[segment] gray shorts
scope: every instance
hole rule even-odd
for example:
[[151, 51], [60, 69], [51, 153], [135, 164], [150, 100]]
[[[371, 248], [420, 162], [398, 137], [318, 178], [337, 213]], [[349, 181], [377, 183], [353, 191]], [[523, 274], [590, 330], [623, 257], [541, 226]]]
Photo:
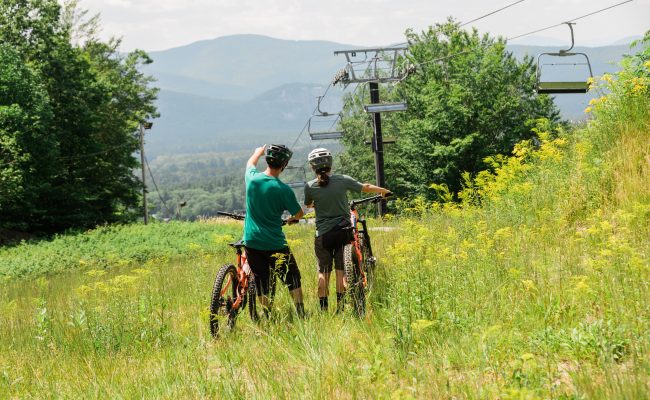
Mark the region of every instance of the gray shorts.
[[333, 264], [334, 264], [336, 270], [344, 270], [343, 253], [344, 246], [331, 250], [323, 247], [322, 241], [323, 235], [316, 237], [314, 242], [319, 274], [320, 273], [331, 273]]

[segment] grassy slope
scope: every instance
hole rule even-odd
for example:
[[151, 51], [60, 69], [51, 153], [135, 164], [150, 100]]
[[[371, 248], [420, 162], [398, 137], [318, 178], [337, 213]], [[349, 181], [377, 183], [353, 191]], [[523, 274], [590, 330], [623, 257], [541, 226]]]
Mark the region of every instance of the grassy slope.
[[226, 225], [198, 224], [173, 222], [166, 224], [115, 226], [107, 226], [83, 233], [58, 236], [49, 241], [42, 241], [35, 243], [23, 242], [19, 245], [0, 249], [0, 279], [38, 276], [42, 274], [53, 274], [80, 268], [102, 268], [125, 265], [135, 262], [144, 262], [156, 257], [172, 257], [203, 252], [213, 252], [215, 245], [222, 242], [224, 235], [232, 237], [239, 234], [235, 227]]
[[[101, 246], [93, 244], [102, 236], [84, 235], [71, 240], [19, 248], [32, 255], [22, 263], [57, 265], [62, 260], [89, 257], [88, 248], [121, 248], [126, 254], [113, 259], [102, 255], [94, 269], [32, 280], [9, 280], [0, 290], [0, 397], [277, 398], [646, 398], [650, 396], [650, 113], [647, 91], [635, 94], [624, 83], [607, 100], [596, 105], [596, 120], [586, 129], [559, 136], [540, 134], [545, 140], [539, 149], [521, 144], [515, 157], [497, 162], [496, 174], [482, 174], [466, 195], [468, 202], [480, 195], [482, 205], [465, 207], [412, 205], [417, 218], [388, 222], [399, 230], [373, 233], [381, 267], [367, 318], [318, 314], [310, 228], [302, 226], [286, 228], [301, 269], [310, 319], [295, 321], [286, 291], [280, 291], [274, 320], [256, 326], [244, 315], [234, 331], [213, 342], [208, 335], [206, 308], [212, 279], [219, 265], [231, 258], [225, 235], [240, 230], [239, 225], [178, 225], [196, 243], [177, 246], [191, 253], [177, 258], [160, 257], [128, 265], [128, 248], [144, 246], [134, 238], [151, 238], [144, 247], [153, 246], [161, 226], [127, 227]], [[0, 254], [1, 260], [17, 256], [13, 248]], [[64, 263], [56, 269], [69, 269], [73, 264]]]

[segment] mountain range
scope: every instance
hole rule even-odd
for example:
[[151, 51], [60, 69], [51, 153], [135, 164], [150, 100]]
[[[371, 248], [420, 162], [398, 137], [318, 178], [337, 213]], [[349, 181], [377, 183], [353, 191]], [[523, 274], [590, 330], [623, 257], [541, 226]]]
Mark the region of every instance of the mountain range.
[[[324, 41], [290, 41], [255, 35], [234, 35], [195, 43], [149, 54], [155, 62], [146, 67], [146, 72], [157, 79], [156, 85], [160, 88], [158, 106], [161, 116], [155, 121], [153, 130], [147, 136], [147, 151], [151, 157], [156, 155], [207, 152], [226, 152], [264, 143], [293, 140], [303, 128], [317, 104], [317, 96], [322, 95], [332, 78], [345, 64], [344, 56], [334, 56], [334, 51], [361, 48], [357, 46]], [[628, 44], [573, 49], [588, 54], [595, 76], [618, 70], [617, 64], [624, 55], [631, 52]], [[555, 99], [565, 118], [575, 120], [583, 118], [583, 111], [592, 95], [559, 95]], [[517, 57], [534, 56], [540, 53], [557, 51], [562, 47], [548, 47], [525, 45], [508, 45], [508, 49]], [[337, 86], [329, 89], [321, 108], [331, 112], [340, 110], [343, 90]]]

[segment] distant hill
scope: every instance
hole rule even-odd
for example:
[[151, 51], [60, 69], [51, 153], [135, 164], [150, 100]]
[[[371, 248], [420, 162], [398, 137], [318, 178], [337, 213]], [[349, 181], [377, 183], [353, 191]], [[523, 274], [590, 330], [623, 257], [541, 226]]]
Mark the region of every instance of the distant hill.
[[[162, 117], [155, 122], [153, 133], [147, 136], [147, 148], [150, 155], [232, 151], [250, 147], [253, 142], [258, 144], [284, 141], [294, 138], [303, 127], [315, 107], [316, 99], [325, 89], [323, 85], [294, 83], [280, 86], [265, 92], [247, 101], [223, 100], [192, 94], [163, 90], [159, 93], [158, 106]], [[331, 110], [341, 110], [341, 89], [330, 89], [331, 96], [324, 105]]]
[[[215, 88], [221, 87], [222, 90], [213, 92], [210, 97], [226, 99], [247, 99], [271, 89], [288, 83], [305, 82], [327, 83], [343, 65], [343, 57], [333, 57], [333, 51], [356, 47], [327, 41], [296, 41], [276, 39], [257, 35], [234, 35], [194, 43], [184, 46], [149, 54], [156, 61], [149, 68], [149, 72], [166, 78], [161, 80], [161, 88], [183, 92], [206, 95], [205, 91], [199, 88], [199, 94], [192, 87], [192, 82], [203, 81]], [[243, 90], [246, 94], [237, 93], [238, 90]]]
[[[316, 97], [322, 94], [336, 72], [345, 65], [344, 57], [332, 55], [335, 50], [358, 48], [354, 46], [324, 41], [290, 41], [255, 35], [235, 35], [200, 42], [150, 54], [154, 61], [146, 70], [158, 79], [157, 85], [161, 88], [158, 104], [161, 115], [147, 139], [147, 148], [150, 155], [224, 151], [245, 148], [258, 143], [293, 139], [304, 126], [316, 105]], [[616, 63], [630, 50], [626, 44], [593, 48], [575, 48], [588, 54], [596, 75], [617, 71]], [[560, 95], [555, 98], [565, 118], [580, 119], [591, 95]], [[562, 48], [524, 45], [512, 45], [507, 47], [516, 57], [533, 56], [541, 52], [556, 51]], [[336, 88], [329, 91], [324, 108], [332, 112], [340, 111], [342, 90]]]

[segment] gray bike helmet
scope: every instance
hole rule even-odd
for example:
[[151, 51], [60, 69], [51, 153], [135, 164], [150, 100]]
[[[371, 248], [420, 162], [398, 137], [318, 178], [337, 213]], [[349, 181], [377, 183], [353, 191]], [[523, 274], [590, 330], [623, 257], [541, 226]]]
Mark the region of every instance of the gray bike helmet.
[[272, 144], [267, 147], [265, 159], [268, 165], [273, 168], [285, 168], [291, 158], [293, 153], [290, 149], [283, 145]]
[[308, 156], [308, 161], [311, 167], [314, 171], [318, 171], [325, 168], [332, 168], [333, 159], [332, 155], [330, 151], [324, 148], [318, 148], [311, 151]]

